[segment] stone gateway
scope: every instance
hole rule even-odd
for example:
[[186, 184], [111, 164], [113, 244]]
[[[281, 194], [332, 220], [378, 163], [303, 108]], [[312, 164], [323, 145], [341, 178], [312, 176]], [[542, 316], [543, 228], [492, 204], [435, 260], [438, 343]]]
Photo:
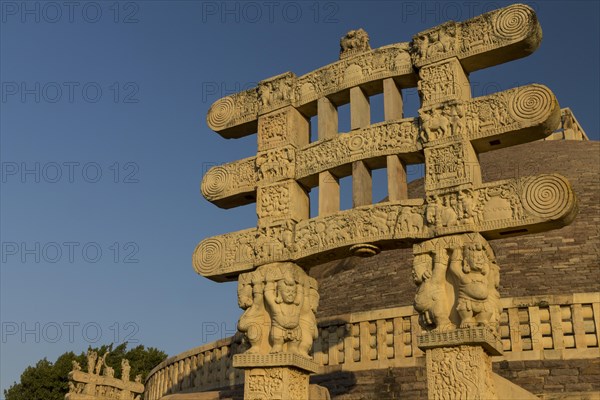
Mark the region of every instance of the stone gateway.
[[[319, 332], [316, 316], [320, 296], [317, 281], [308, 274], [314, 266], [353, 255], [367, 258], [387, 250], [413, 247], [412, 279], [417, 286], [414, 304], [422, 330], [414, 339], [425, 355], [429, 399], [473, 399], [536, 398], [530, 393], [492, 372], [492, 357], [503, 354], [499, 328], [503, 308], [499, 292], [503, 269], [488, 241], [540, 232], [568, 225], [577, 215], [577, 201], [568, 179], [556, 173], [542, 174], [483, 182], [479, 154], [549, 137], [561, 124], [561, 109], [551, 89], [538, 83], [472, 99], [469, 73], [527, 56], [539, 46], [543, 34], [533, 9], [519, 3], [460, 22], [448, 22], [416, 34], [411, 41], [372, 49], [364, 29], [352, 30], [340, 40], [340, 60], [299, 77], [289, 72], [261, 81], [258, 87], [220, 99], [211, 106], [207, 116], [208, 127], [227, 139], [257, 134], [258, 153], [253, 157], [214, 167], [205, 174], [201, 187], [204, 198], [225, 209], [255, 202], [258, 226], [202, 240], [194, 251], [193, 262], [196, 272], [217, 282], [238, 280], [238, 303], [244, 311], [237, 326], [244, 338], [240, 351], [233, 356], [233, 367], [244, 369], [244, 399], [309, 399], [315, 393], [328, 397], [325, 389], [309, 385], [309, 374], [321, 372], [323, 365], [311, 350]], [[415, 164], [425, 164], [423, 197], [409, 199], [405, 168]], [[389, 197], [385, 201], [373, 204], [371, 170], [387, 168]], [[421, 102], [417, 117], [404, 119], [402, 89], [417, 86]], [[385, 121], [371, 125], [369, 97], [383, 93]], [[340, 210], [340, 178], [352, 176], [352, 210]], [[338, 132], [338, 107], [350, 103], [351, 132]], [[319, 187], [318, 217], [310, 218], [308, 191]], [[318, 116], [318, 140], [310, 142], [310, 118]], [[360, 325], [357, 348], [371, 336]], [[375, 344], [387, 338], [376, 335]]]

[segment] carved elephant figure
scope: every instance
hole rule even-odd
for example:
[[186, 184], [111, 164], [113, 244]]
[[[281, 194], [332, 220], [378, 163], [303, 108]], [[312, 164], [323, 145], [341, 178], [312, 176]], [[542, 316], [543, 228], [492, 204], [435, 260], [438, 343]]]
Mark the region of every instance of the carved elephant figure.
[[424, 327], [436, 330], [443, 329], [452, 325], [449, 319], [449, 311], [444, 286], [446, 270], [446, 266], [438, 265], [432, 269], [432, 255], [428, 254], [421, 254], [415, 256], [413, 263], [413, 278], [418, 287], [414, 302], [414, 307], [420, 314], [420, 322]]

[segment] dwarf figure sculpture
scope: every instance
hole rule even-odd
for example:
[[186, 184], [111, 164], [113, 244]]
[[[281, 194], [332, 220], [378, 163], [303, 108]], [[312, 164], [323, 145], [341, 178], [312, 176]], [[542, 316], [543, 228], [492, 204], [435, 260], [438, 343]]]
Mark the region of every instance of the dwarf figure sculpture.
[[238, 305], [245, 310], [238, 323], [238, 330], [243, 333], [250, 346], [246, 353], [253, 354], [262, 354], [286, 352], [293, 353], [308, 357], [314, 339], [318, 336], [318, 332], [315, 314], [318, 306], [319, 298], [317, 281], [309, 276], [297, 265], [289, 262], [263, 265], [252, 272], [240, 275], [238, 283]]

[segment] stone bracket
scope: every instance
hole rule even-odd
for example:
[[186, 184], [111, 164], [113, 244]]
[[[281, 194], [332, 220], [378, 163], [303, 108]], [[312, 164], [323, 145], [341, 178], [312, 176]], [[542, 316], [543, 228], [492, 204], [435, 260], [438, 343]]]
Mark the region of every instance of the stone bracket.
[[273, 367], [291, 367], [310, 373], [320, 373], [322, 366], [318, 364], [311, 359], [292, 353], [257, 354], [250, 354], [245, 353], [233, 355], [233, 367], [243, 369]]
[[417, 336], [418, 346], [423, 351], [434, 348], [445, 347], [451, 347], [463, 345], [480, 346], [484, 348], [487, 353], [493, 356], [499, 356], [503, 354], [502, 343], [498, 334], [489, 327], [476, 327], [474, 328], [466, 328], [443, 331], [434, 331], [421, 334]]

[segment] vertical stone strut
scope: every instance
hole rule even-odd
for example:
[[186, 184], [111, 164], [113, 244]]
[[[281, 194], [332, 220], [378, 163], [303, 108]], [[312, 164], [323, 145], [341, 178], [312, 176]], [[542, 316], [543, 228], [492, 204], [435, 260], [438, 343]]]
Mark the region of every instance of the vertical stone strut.
[[[324, 171], [319, 174], [319, 216], [327, 216], [340, 210], [340, 190], [339, 179], [333, 175], [330, 171]], [[328, 97], [323, 97], [318, 100], [318, 139], [323, 140], [334, 139], [338, 134], [338, 113], [337, 108]]]
[[[245, 334], [249, 348], [244, 354], [234, 355], [233, 366], [245, 369], [244, 399], [308, 399], [308, 375], [318, 370], [318, 365], [310, 359], [309, 352], [317, 332], [315, 313], [318, 305], [317, 283], [297, 264], [290, 262], [264, 264], [252, 272], [238, 275], [238, 305], [245, 310], [238, 323], [238, 330]], [[277, 103], [287, 103], [291, 94], [288, 88], [290, 76], [285, 74], [259, 83], [258, 101], [265, 113], [259, 112], [258, 121], [259, 152], [256, 159], [257, 179], [257, 213], [260, 236], [255, 241], [267, 258], [277, 258], [283, 249], [274, 243], [281, 242], [287, 247], [293, 245], [292, 231], [295, 224], [309, 217], [309, 198], [306, 189], [294, 179], [296, 150], [308, 144], [310, 136], [310, 121], [293, 106], [277, 107]], [[324, 115], [320, 123], [324, 136], [331, 137], [337, 128], [337, 111], [333, 105], [321, 101], [319, 106]], [[326, 205], [335, 211], [333, 204]], [[319, 180], [328, 178], [320, 175]]]
[[[397, 155], [389, 155], [386, 160], [388, 179], [388, 197], [389, 201], [396, 201], [408, 199], [408, 193], [406, 169], [406, 163]], [[392, 78], [383, 79], [384, 105], [384, 116], [385, 120], [403, 119], [403, 100], [401, 90]]]
[[[363, 160], [352, 163], [352, 182], [353, 206], [356, 207], [372, 204], [372, 180], [371, 171]], [[370, 104], [369, 99], [360, 87], [355, 87], [350, 89], [350, 104], [351, 126], [352, 130], [363, 128], [370, 124]]]
[[[341, 41], [340, 61], [299, 77], [289, 72], [260, 82], [257, 88], [222, 98], [212, 105], [207, 117], [208, 125], [227, 139], [258, 133], [258, 155], [210, 169], [202, 180], [202, 195], [224, 209], [256, 201], [257, 227], [202, 240], [194, 253], [194, 267], [199, 273], [216, 281], [238, 280], [238, 303], [244, 311], [237, 328], [244, 334], [247, 351], [234, 356], [234, 366], [245, 369], [245, 399], [308, 399], [308, 375], [320, 369], [311, 356], [312, 341], [317, 337], [316, 314], [319, 298], [317, 281], [307, 274], [309, 268], [323, 261], [355, 255], [370, 256], [387, 249], [413, 246], [413, 279], [418, 287], [414, 304], [425, 332], [417, 340], [426, 357], [430, 399], [469, 398], [503, 398], [502, 388], [494, 387], [490, 356], [502, 353], [498, 336], [500, 267], [487, 240], [557, 228], [570, 223], [576, 212], [576, 202], [567, 179], [553, 174], [482, 183], [478, 153], [548, 137], [560, 123], [560, 107], [550, 89], [537, 84], [472, 99], [468, 73], [531, 54], [539, 44], [542, 32], [531, 7], [514, 5], [478, 16], [461, 23], [449, 22], [415, 35], [411, 43], [401, 43], [372, 50], [365, 30], [350, 31]], [[425, 162], [425, 199], [407, 199], [406, 166]], [[373, 204], [371, 169], [387, 167], [389, 201]], [[421, 100], [418, 118], [403, 118], [402, 88], [417, 86]], [[340, 177], [353, 176], [352, 209], [340, 211]], [[385, 121], [371, 125], [369, 97], [383, 92]], [[339, 133], [337, 107], [350, 102], [351, 132]], [[319, 186], [319, 216], [310, 219], [308, 190]], [[310, 143], [310, 116], [318, 116], [318, 141]]]

